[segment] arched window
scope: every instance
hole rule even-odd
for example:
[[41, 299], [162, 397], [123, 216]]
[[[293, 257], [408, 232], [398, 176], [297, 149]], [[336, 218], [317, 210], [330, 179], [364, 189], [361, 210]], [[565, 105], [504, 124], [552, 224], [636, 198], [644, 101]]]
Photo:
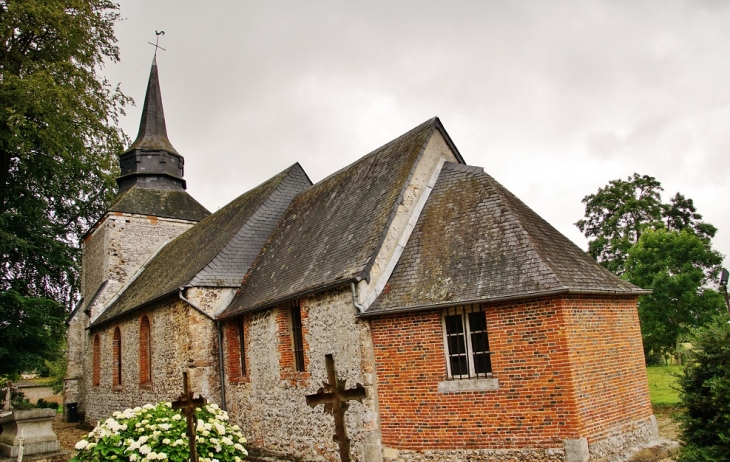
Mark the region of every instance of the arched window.
[[150, 384], [152, 380], [152, 355], [151, 336], [150, 323], [147, 316], [143, 315], [140, 322], [139, 335], [139, 377], [141, 385]]
[[95, 334], [93, 342], [93, 348], [92, 371], [92, 382], [93, 386], [100, 386], [101, 364], [101, 347], [100, 334]]
[[120, 386], [122, 382], [122, 348], [121, 333], [119, 327], [116, 327], [114, 331], [113, 338], [113, 369], [112, 373], [113, 377], [113, 386]]

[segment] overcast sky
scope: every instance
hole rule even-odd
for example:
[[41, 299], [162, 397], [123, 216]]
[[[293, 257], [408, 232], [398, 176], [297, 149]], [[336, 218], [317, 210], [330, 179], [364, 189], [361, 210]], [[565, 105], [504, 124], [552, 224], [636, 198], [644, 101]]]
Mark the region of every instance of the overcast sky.
[[585, 250], [587, 241], [573, 224], [583, 216], [582, 198], [612, 180], [638, 173], [655, 176], [665, 188], [664, 200], [678, 191], [693, 199], [706, 220], [719, 228], [714, 248], [730, 255], [730, 2], [710, 1], [359, 1], [242, 1], [120, 0], [123, 19], [116, 28], [122, 61], [101, 71], [138, 102], [121, 122], [129, 137], [135, 138], [154, 48], [155, 30], [164, 30], [157, 59], [169, 138], [184, 159], [189, 193], [212, 211], [297, 161], [315, 182], [432, 117], [438, 115], [468, 164], [481, 166], [554, 226]]

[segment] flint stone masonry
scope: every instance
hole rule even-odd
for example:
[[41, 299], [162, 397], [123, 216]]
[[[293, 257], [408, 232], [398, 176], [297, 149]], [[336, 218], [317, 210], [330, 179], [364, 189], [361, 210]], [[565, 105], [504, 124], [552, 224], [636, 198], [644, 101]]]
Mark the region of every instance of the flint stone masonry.
[[478, 462], [565, 462], [565, 452], [561, 449], [529, 449], [471, 450], [467, 449], [445, 450], [430, 450], [421, 452], [406, 450], [396, 450], [385, 447], [383, 462], [461, 462], [465, 461]]
[[[116, 322], [91, 331], [91, 338], [98, 333], [101, 338], [101, 378], [99, 386], [93, 386], [91, 373], [84, 376], [85, 400], [78, 406], [85, 412], [87, 421], [92, 424], [104, 419], [116, 411], [146, 403], [174, 400], [182, 391], [182, 371], [189, 371], [191, 387], [196, 394], [201, 393], [211, 402], [220, 402], [220, 391], [217, 358], [217, 336], [214, 325], [208, 317], [175, 296], [156, 305], [154, 309], [134, 312], [124, 316]], [[139, 350], [139, 328], [142, 315], [146, 315], [150, 321], [152, 360], [152, 379], [150, 384], [140, 385], [138, 354]], [[112, 335], [116, 327], [120, 328], [122, 339], [122, 385], [117, 387], [112, 385]], [[92, 356], [90, 348], [86, 357], [86, 370], [92, 370]]]
[[[83, 414], [86, 410], [84, 393], [90, 385], [91, 374], [84, 375], [84, 363], [88, 368], [91, 364], [91, 342], [87, 328], [91, 319], [97, 317], [106, 305], [163, 243], [180, 234], [192, 226], [196, 222], [183, 220], [110, 212], [105, 215], [94, 228], [87, 233], [82, 244], [82, 269], [83, 273], [81, 290], [85, 305], [81, 307], [90, 312], [90, 316], [80, 312], [70, 319], [67, 331], [68, 358], [67, 375], [64, 385], [64, 403], [79, 403], [79, 411]], [[97, 292], [104, 282], [108, 281], [101, 292]], [[64, 405], [64, 413], [68, 412]]]
[[[360, 383], [366, 388], [366, 397], [361, 403], [352, 401], [345, 415], [347, 434], [350, 439], [353, 460], [376, 462], [381, 460], [381, 453], [371, 338], [368, 323], [356, 319], [349, 286], [300, 300], [300, 306], [305, 333], [307, 370], [302, 373], [291, 372], [281, 369], [280, 349], [271, 347], [279, 343], [277, 315], [279, 310], [274, 309], [248, 314], [247, 365], [247, 380], [227, 381], [226, 388], [227, 407], [232, 417], [242, 428], [252, 446], [273, 453], [309, 460], [339, 461], [338, 446], [332, 439], [335, 431], [333, 416], [323, 412], [323, 405], [312, 409], [306, 404], [305, 395], [315, 393], [327, 379], [325, 367], [325, 354], [334, 355], [338, 377], [345, 380], [348, 388]], [[230, 341], [237, 342], [237, 337], [231, 339], [228, 334], [224, 340], [226, 350]]]
[[103, 293], [97, 299], [95, 304], [91, 308], [91, 318], [95, 319], [110, 300], [137, 272], [144, 263], [167, 241], [178, 236], [197, 222], [149, 216], [134, 215], [115, 212], [109, 213], [101, 220], [100, 224], [85, 237], [83, 245], [83, 279], [82, 294], [85, 300], [90, 301], [96, 291], [105, 279], [109, 282]]
[[0, 436], [0, 454], [7, 457], [18, 457], [21, 436], [23, 440], [24, 455], [30, 455], [54, 452], [60, 450], [60, 444], [52, 428], [52, 424], [56, 414], [55, 409], [32, 409], [15, 411], [11, 414], [0, 418], [2, 429]]

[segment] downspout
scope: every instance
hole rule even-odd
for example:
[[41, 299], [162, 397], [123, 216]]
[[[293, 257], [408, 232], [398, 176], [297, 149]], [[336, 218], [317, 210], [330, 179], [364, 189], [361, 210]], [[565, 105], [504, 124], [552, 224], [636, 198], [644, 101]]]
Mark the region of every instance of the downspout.
[[223, 359], [223, 347], [222, 332], [223, 326], [220, 321], [216, 321], [218, 329], [217, 335], [218, 337], [218, 348], [220, 380], [221, 392], [221, 408], [226, 412], [226, 400], [225, 383], [225, 379]]
[[355, 307], [358, 311], [358, 314], [362, 314], [365, 312], [366, 308], [357, 302], [357, 291], [356, 287], [355, 282], [351, 282], [351, 288], [353, 303]]

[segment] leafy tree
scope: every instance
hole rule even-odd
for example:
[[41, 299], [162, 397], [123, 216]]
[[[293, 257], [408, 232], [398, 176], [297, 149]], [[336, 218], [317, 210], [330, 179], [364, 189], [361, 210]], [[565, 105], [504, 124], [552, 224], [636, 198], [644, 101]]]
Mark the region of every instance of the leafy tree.
[[707, 287], [717, 276], [723, 257], [711, 248], [711, 240], [718, 230], [712, 225], [704, 222], [691, 199], [677, 192], [666, 204], [661, 201], [662, 186], [654, 177], [635, 173], [625, 180], [614, 180], [597, 192], [584, 197], [585, 217], [575, 224], [589, 239], [589, 253], [608, 270], [643, 288], [653, 289], [653, 293], [640, 299], [639, 310], [645, 353], [653, 352], [662, 355], [675, 347], [677, 340], [687, 333], [690, 328], [702, 325], [724, 306], [722, 296]]
[[612, 180], [605, 188], [599, 188], [598, 192], [584, 197], [582, 201], [586, 205], [585, 218], [574, 224], [590, 239], [588, 253], [602, 265], [615, 274], [622, 274], [624, 263], [630, 249], [638, 240], [644, 230], [659, 223], [662, 217], [662, 208], [660, 194], [663, 189], [658, 181], [652, 176], [634, 174], [626, 180]]
[[[13, 368], [16, 373], [42, 364], [55, 351], [62, 332], [62, 321], [67, 309], [78, 296], [78, 240], [108, 205], [114, 190], [114, 154], [121, 151], [127, 139], [116, 123], [129, 99], [97, 73], [106, 61], [116, 62], [119, 58], [113, 26], [118, 17], [117, 5], [107, 0], [0, 0], [0, 328], [2, 368]], [[11, 347], [14, 360], [7, 362], [4, 355]]]
[[645, 230], [635, 245], [630, 248], [623, 277], [639, 287], [653, 289], [653, 293], [642, 297], [639, 303], [639, 311], [645, 354], [652, 352], [664, 354], [674, 349], [678, 340], [686, 336], [691, 328], [703, 326], [724, 309], [723, 295], [706, 287], [719, 273], [722, 256], [710, 248], [706, 240], [687, 230], [677, 231], [660, 228]]
[[679, 460], [685, 462], [713, 461], [717, 462], [730, 461], [730, 319], [726, 314], [717, 317], [705, 327], [694, 331], [691, 340], [693, 347], [690, 351], [688, 360], [683, 369], [683, 374], [679, 376], [680, 396], [684, 411], [679, 417], [685, 445], [682, 449]]

